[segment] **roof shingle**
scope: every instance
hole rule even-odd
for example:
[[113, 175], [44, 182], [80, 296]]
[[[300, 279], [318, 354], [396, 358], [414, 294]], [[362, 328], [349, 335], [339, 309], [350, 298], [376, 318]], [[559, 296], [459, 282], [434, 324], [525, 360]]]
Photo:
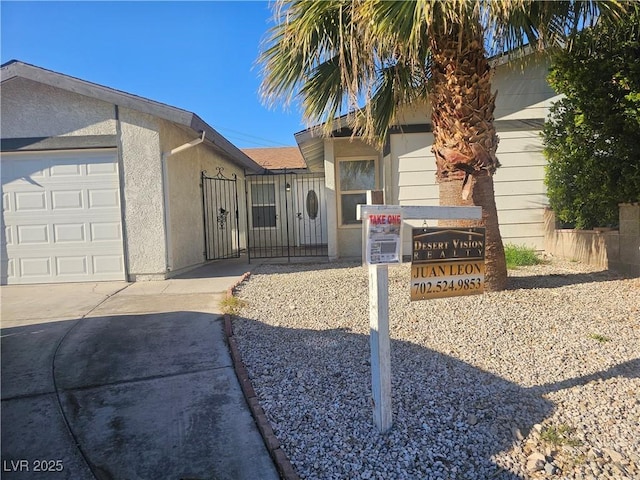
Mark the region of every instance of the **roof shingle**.
[[247, 156], [264, 168], [272, 170], [287, 169], [302, 169], [307, 167], [302, 155], [298, 147], [270, 147], [268, 148], [247, 148], [242, 150]]

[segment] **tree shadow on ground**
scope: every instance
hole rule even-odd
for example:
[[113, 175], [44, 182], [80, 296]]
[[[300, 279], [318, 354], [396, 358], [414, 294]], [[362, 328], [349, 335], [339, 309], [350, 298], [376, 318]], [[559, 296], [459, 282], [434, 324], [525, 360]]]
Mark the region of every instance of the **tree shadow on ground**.
[[239, 318], [234, 321], [236, 337], [260, 400], [284, 448], [299, 474], [309, 479], [342, 478], [358, 479], [363, 478], [494, 478], [508, 480], [527, 478], [524, 461], [515, 461], [508, 471], [499, 455], [510, 450], [526, 436], [534, 425], [542, 422], [553, 413], [555, 405], [542, 396], [548, 392], [588, 382], [597, 377], [639, 373], [637, 363], [619, 366], [601, 374], [534, 388], [525, 388], [452, 357], [410, 342], [391, 340], [393, 428], [388, 433], [380, 435], [373, 424], [369, 336], [341, 329], [319, 331], [271, 326], [253, 319]]
[[[164, 313], [102, 316], [1, 328], [2, 446], [3, 478], [34, 478], [86, 480], [105, 479], [174, 479], [189, 478], [227, 480], [276, 478], [276, 473], [245, 402], [232, 367], [219, 315], [201, 312], [177, 311]], [[59, 461], [45, 474], [32, 473], [35, 463], [46, 460]]]
[[[628, 278], [633, 278], [611, 270], [605, 270], [590, 272], [568, 273], [553, 273], [521, 276], [517, 269], [509, 271], [507, 290], [555, 288], [572, 285], [588, 283], [606, 282]], [[341, 260], [333, 262], [280, 263], [268, 263], [252, 265], [250, 269], [253, 274], [269, 273], [267, 274], [314, 271], [364, 267], [360, 260]], [[404, 267], [409, 268], [410, 264], [406, 262], [390, 268]]]
[[584, 273], [569, 273], [563, 274], [553, 273], [538, 275], [522, 276], [510, 275], [508, 278], [507, 290], [555, 288], [572, 285], [588, 283], [593, 283], [608, 282], [623, 279], [628, 277], [607, 270]]
[[640, 378], [640, 357], [614, 366], [608, 370], [579, 377], [566, 379], [561, 381], [551, 383], [532, 387], [529, 390], [541, 395], [575, 387], [587, 384], [594, 381], [605, 381], [615, 377]]

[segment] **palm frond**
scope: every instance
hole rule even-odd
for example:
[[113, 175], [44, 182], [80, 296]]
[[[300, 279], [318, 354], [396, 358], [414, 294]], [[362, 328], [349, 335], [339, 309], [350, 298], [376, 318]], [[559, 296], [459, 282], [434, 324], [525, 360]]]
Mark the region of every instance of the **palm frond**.
[[510, 51], [526, 45], [533, 47], [570, 46], [571, 37], [576, 31], [597, 21], [614, 21], [631, 8], [638, 8], [638, 1], [629, 2], [620, 0], [603, 1], [465, 0], [421, 0], [407, 1], [361, 0], [290, 1], [280, 0], [277, 4], [275, 25], [269, 32], [258, 60], [262, 67], [263, 80], [259, 92], [267, 105], [286, 105], [295, 100], [301, 103], [306, 121], [330, 124], [335, 116], [347, 114], [352, 127], [358, 127], [366, 138], [374, 141], [383, 138], [399, 107], [410, 99], [424, 97], [431, 71], [433, 49], [438, 49], [438, 40], [458, 33], [461, 38], [478, 38], [482, 40], [489, 55]]

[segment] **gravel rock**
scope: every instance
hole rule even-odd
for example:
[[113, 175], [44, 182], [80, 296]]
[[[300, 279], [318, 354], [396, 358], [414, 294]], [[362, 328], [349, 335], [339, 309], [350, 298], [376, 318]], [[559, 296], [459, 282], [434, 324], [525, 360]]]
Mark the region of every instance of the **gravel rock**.
[[[372, 421], [367, 268], [353, 263], [306, 265], [259, 265], [237, 293], [248, 303], [234, 322], [234, 333], [258, 398], [284, 450], [302, 479], [487, 479], [550, 478], [575, 479], [595, 478], [640, 479], [640, 279], [626, 279], [575, 263], [556, 262], [510, 271], [509, 290], [481, 295], [414, 302], [409, 301], [410, 265], [389, 266], [389, 287], [393, 428], [380, 435]], [[534, 473], [528, 459], [537, 451]]]
[[544, 466], [544, 470], [546, 474], [550, 476], [555, 474], [556, 472], [556, 467], [551, 463], [545, 463]]

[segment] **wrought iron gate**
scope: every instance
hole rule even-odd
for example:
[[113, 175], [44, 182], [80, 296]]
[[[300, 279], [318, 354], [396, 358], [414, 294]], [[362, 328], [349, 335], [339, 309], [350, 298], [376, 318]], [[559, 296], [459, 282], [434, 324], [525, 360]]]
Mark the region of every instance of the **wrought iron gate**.
[[324, 191], [324, 177], [320, 174], [285, 172], [268, 172], [264, 174], [246, 176], [247, 216], [247, 245], [249, 261], [253, 258], [282, 258], [320, 256], [327, 256], [327, 230], [326, 203]]
[[230, 179], [222, 174], [223, 167], [217, 167], [218, 172], [215, 177], [208, 177], [205, 170], [201, 175], [203, 206], [205, 251], [204, 253], [206, 260], [211, 260], [240, 257], [240, 235], [238, 210], [237, 177], [234, 173]]

